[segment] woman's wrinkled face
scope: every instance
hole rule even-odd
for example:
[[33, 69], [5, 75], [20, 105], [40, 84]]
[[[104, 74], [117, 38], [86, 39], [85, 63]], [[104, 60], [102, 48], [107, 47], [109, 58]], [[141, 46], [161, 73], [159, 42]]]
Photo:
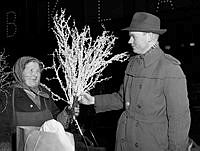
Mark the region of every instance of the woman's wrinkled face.
[[25, 65], [25, 69], [23, 71], [23, 78], [26, 85], [30, 87], [37, 87], [40, 81], [41, 71], [39, 64], [36, 62], [32, 62], [34, 61], [30, 62]]

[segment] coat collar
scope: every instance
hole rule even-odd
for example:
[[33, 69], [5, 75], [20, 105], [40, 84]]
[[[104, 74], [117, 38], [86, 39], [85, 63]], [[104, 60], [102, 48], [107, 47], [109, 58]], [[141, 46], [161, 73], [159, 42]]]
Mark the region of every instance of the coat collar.
[[142, 55], [138, 55], [137, 57], [138, 59], [142, 59], [144, 64], [144, 66], [145, 68], [149, 66], [153, 63], [159, 58], [160, 58], [160, 57], [163, 53], [163, 52], [158, 45], [156, 48], [151, 48], [146, 54]]

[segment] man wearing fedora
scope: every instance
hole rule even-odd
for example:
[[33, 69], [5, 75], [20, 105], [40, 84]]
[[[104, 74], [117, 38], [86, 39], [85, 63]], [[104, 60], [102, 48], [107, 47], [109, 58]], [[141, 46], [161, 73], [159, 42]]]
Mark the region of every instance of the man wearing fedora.
[[129, 62], [125, 71], [125, 75], [124, 80], [120, 88], [119, 92], [108, 94], [92, 96], [87, 93], [83, 94], [81, 102], [87, 105], [94, 104], [96, 113], [120, 109], [125, 108], [119, 120], [116, 135], [116, 140], [115, 151], [187, 151], [190, 144], [188, 135], [190, 127], [191, 118], [190, 117], [189, 103], [187, 91], [186, 78], [180, 66], [180, 62], [170, 55], [163, 52], [159, 46], [158, 40], [159, 36], [165, 33], [167, 29], [160, 29], [160, 20], [157, 16], [144, 12], [136, 12], [133, 16], [130, 26], [124, 29], [128, 31], [130, 38], [128, 42], [132, 47], [136, 55], [130, 58]]

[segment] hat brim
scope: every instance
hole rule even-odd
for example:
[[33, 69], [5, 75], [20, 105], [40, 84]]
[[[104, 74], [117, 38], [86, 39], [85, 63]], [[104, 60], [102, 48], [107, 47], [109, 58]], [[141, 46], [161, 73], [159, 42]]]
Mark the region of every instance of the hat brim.
[[135, 28], [128, 27], [121, 30], [130, 31], [143, 32], [150, 32], [155, 33], [160, 35], [165, 33], [167, 30], [168, 29], [141, 29], [137, 28], [139, 29]]

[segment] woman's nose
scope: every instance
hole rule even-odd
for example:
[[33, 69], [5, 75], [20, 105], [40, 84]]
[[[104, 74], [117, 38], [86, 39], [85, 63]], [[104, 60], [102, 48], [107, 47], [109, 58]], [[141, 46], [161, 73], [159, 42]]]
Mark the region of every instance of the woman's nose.
[[37, 76], [38, 74], [38, 72], [32, 72], [32, 76]]
[[32, 75], [36, 75], [37, 73], [36, 72], [32, 72]]

